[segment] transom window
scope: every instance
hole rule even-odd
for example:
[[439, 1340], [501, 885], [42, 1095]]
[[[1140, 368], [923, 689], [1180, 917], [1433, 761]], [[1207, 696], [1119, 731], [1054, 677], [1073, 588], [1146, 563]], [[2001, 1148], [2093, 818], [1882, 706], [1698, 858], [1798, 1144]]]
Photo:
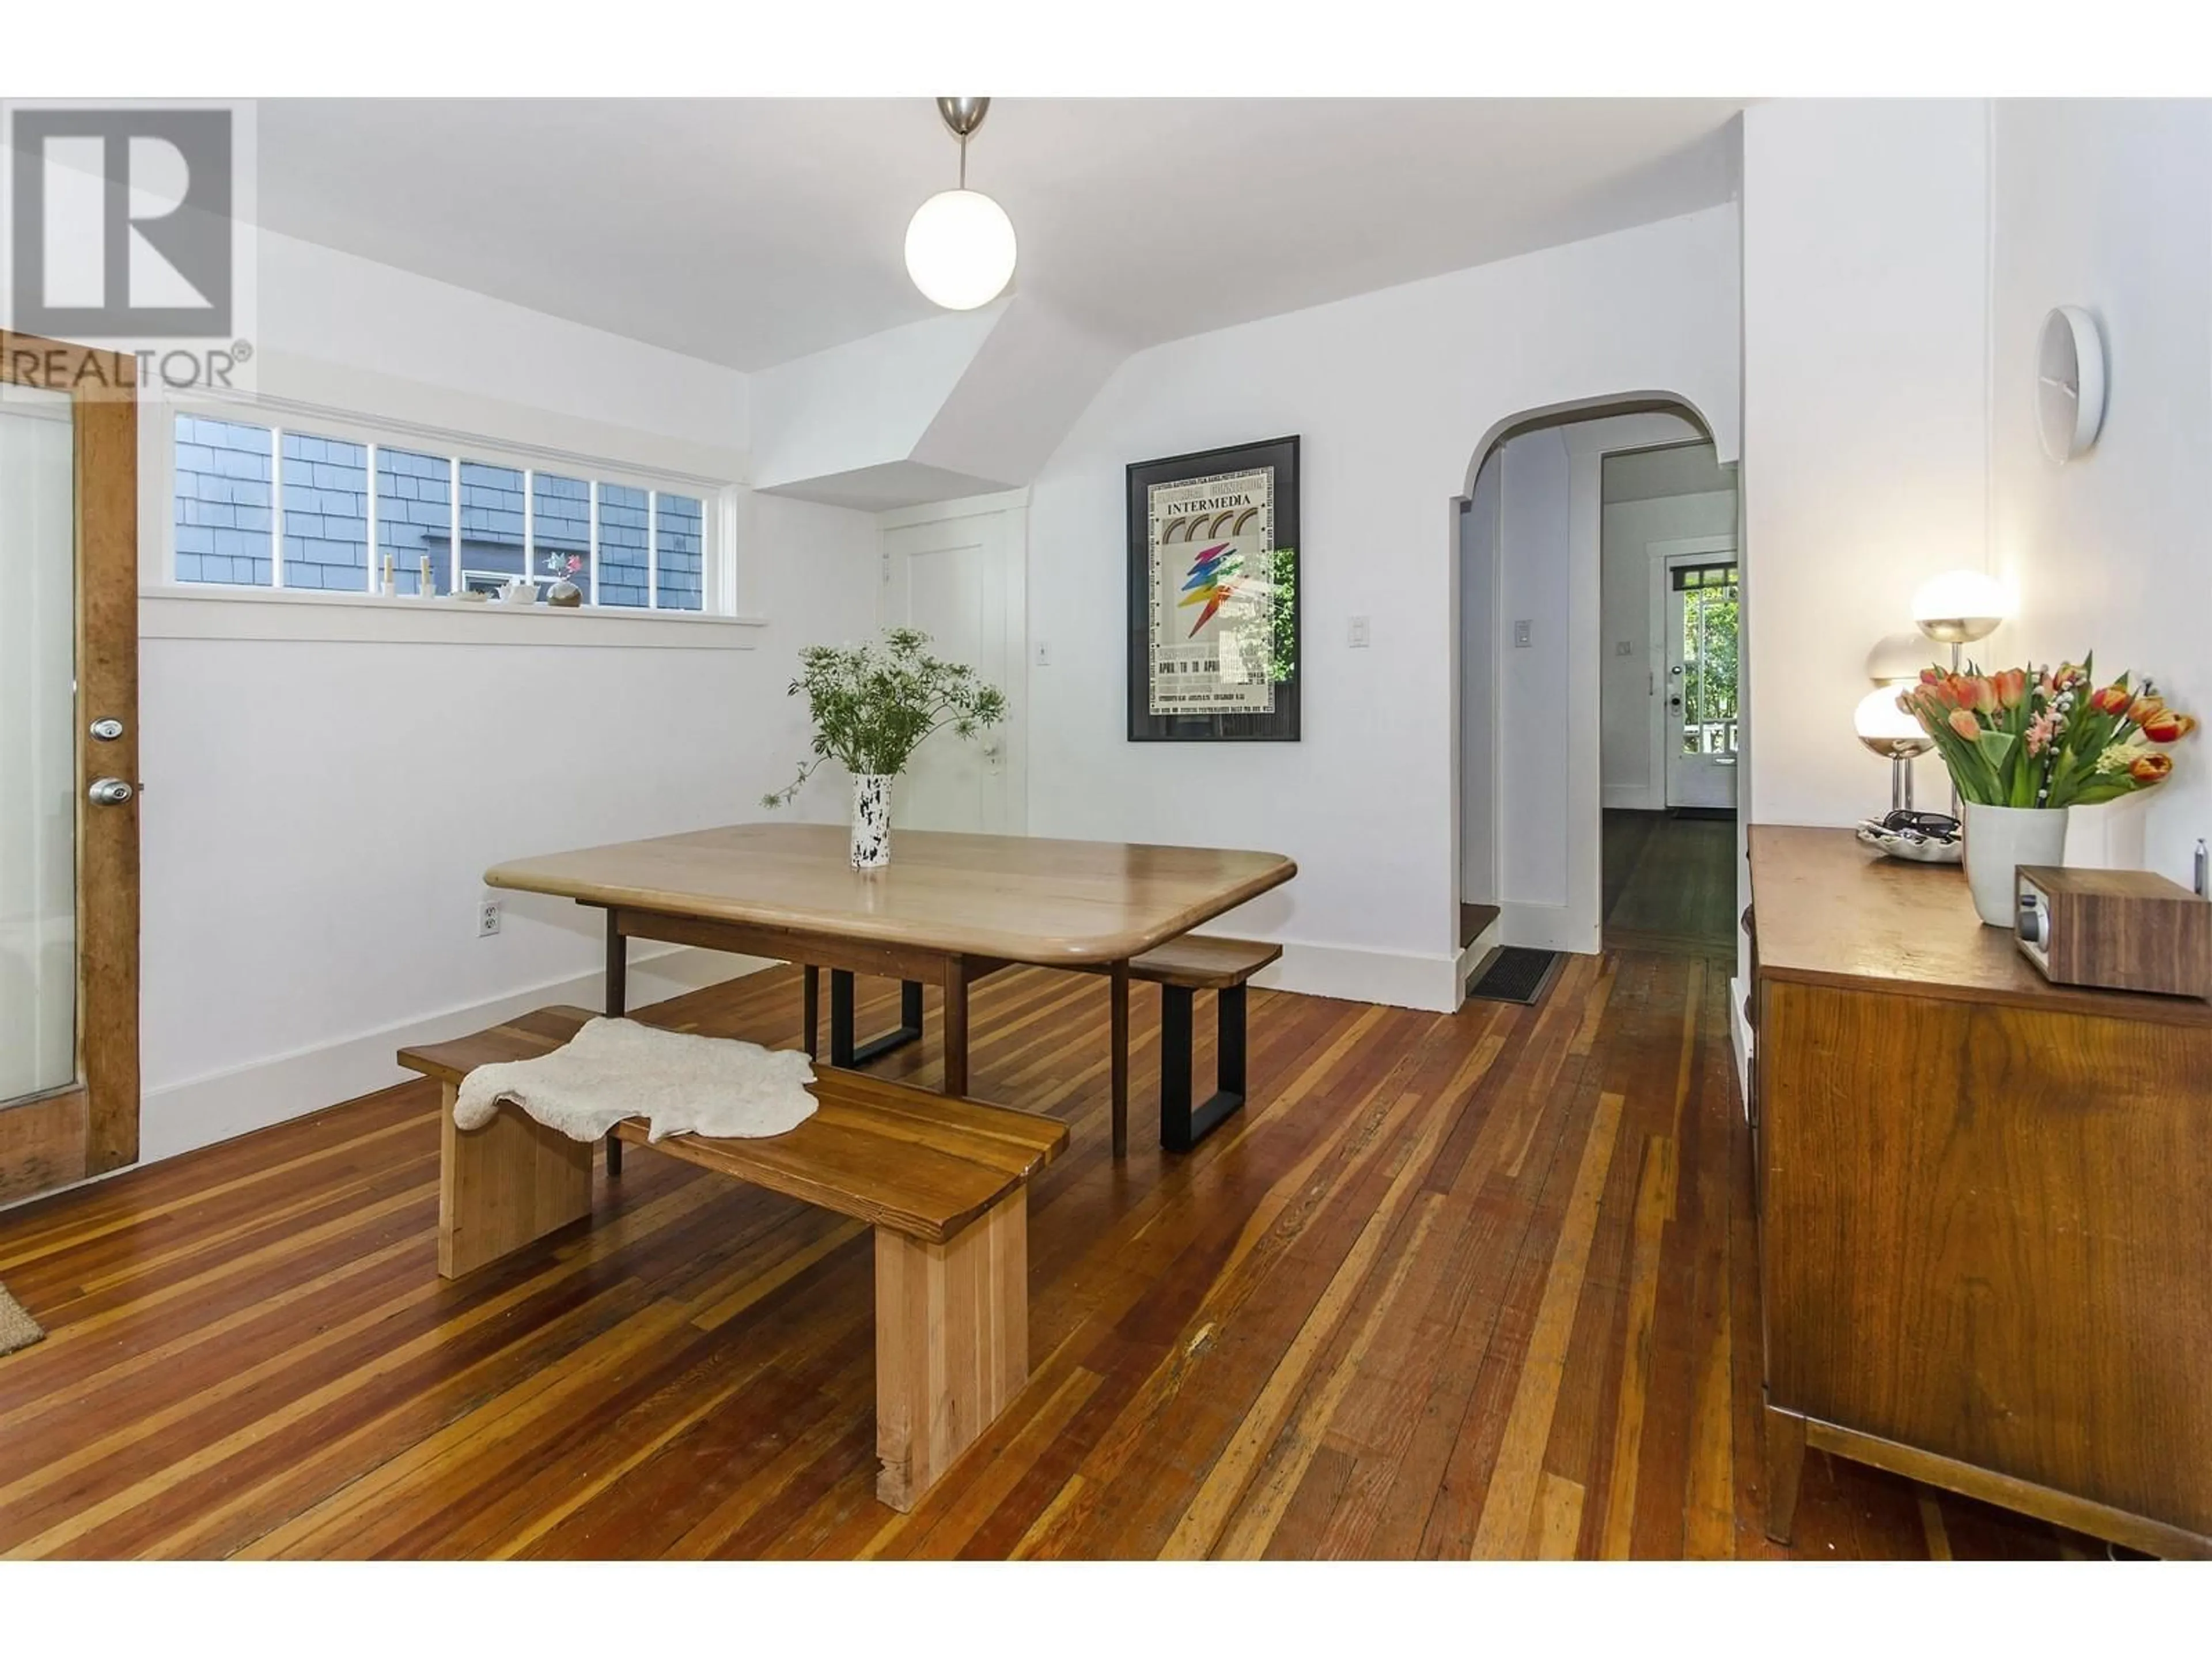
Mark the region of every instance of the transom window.
[[579, 587], [586, 605], [696, 612], [706, 609], [709, 518], [704, 496], [599, 476], [595, 467], [538, 469], [471, 457], [465, 446], [376, 441], [293, 427], [180, 412], [174, 422], [173, 579], [177, 581], [290, 590], [415, 596], [496, 591], [525, 579], [540, 592], [565, 579]]

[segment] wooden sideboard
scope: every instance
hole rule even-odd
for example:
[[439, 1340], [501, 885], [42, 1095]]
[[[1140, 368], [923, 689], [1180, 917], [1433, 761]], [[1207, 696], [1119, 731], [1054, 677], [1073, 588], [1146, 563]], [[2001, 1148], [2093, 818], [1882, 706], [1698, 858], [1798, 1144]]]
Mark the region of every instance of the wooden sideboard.
[[1847, 831], [1760, 826], [1752, 830], [1753, 1119], [1763, 1303], [1769, 1534], [1787, 1541], [1806, 1448], [1821, 1449], [2160, 1555], [2212, 1557], [2212, 1005], [2197, 1000], [2051, 986], [2019, 955], [2011, 933], [1978, 923], [1960, 870], [1876, 859]]

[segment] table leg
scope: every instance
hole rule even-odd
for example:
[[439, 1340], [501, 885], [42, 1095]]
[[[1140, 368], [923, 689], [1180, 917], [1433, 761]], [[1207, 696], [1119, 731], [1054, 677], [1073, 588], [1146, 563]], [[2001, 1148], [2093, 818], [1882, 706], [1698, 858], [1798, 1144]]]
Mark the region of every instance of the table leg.
[[818, 1027], [819, 1008], [819, 969], [816, 965], [807, 964], [803, 967], [803, 1015], [805, 1036], [804, 1047], [810, 1058], [819, 1059]]
[[1111, 1066], [1111, 1154], [1117, 1159], [1127, 1156], [1127, 1147], [1129, 1061], [1129, 963], [1126, 959], [1111, 963], [1109, 973], [1109, 1005]]
[[[618, 913], [611, 908], [607, 914], [605, 1000], [605, 1012], [609, 1018], [622, 1018], [626, 1012], [627, 938], [620, 931]], [[623, 1146], [617, 1135], [611, 1130], [605, 1139], [606, 1170], [610, 1177], [618, 1177], [622, 1171]]]
[[968, 987], [965, 961], [958, 956], [945, 957], [942, 973], [944, 1049], [942, 1092], [963, 1097], [969, 1090]]

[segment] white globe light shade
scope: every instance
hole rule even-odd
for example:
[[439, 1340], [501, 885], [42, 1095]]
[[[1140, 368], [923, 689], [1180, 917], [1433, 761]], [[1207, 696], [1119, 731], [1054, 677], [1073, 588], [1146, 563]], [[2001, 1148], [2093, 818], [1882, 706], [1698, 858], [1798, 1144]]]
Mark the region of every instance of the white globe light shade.
[[1933, 744], [1917, 717], [1898, 708], [1899, 686], [1879, 687], [1861, 700], [1854, 713], [1854, 731], [1867, 748], [1885, 757], [1925, 753]]
[[988, 303], [1004, 290], [1016, 266], [1017, 246], [1014, 230], [1006, 212], [994, 199], [980, 192], [961, 189], [940, 192], [924, 202], [913, 216], [905, 235], [904, 257], [911, 278], [925, 296], [946, 309], [969, 310]]
[[1962, 569], [1942, 574], [1921, 586], [1913, 599], [1913, 620], [1923, 634], [1941, 642], [1956, 644], [1980, 640], [1996, 630], [2010, 613], [2012, 603], [2009, 591], [2001, 580], [1981, 571]]

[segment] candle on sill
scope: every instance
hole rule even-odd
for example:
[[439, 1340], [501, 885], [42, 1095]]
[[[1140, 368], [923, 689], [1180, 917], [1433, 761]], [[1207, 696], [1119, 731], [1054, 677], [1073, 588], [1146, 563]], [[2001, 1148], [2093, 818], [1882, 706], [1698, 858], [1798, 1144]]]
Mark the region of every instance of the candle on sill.
[[427, 598], [434, 596], [432, 572], [432, 562], [427, 555], [419, 559], [418, 596]]
[[384, 555], [383, 567], [382, 592], [385, 596], [396, 595], [395, 556], [388, 552]]

